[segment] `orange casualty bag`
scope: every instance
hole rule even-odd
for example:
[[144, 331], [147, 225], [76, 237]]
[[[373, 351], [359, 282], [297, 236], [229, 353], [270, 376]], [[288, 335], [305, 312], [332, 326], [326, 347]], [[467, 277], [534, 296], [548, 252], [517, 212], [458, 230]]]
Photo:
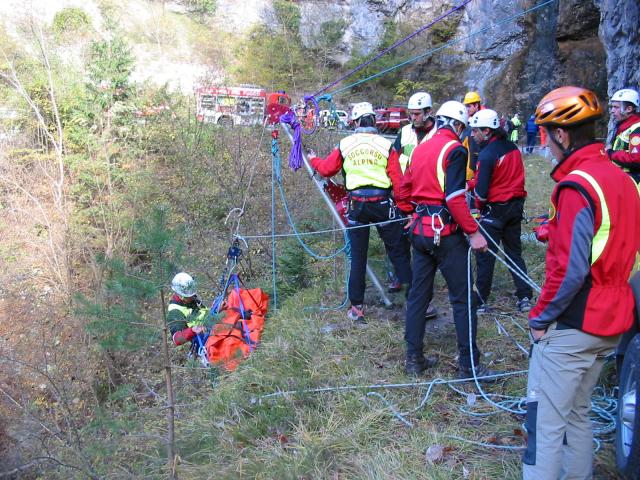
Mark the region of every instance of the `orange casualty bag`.
[[241, 360], [247, 357], [256, 348], [261, 336], [267, 311], [269, 296], [261, 289], [241, 289], [237, 288], [232, 290], [228, 297], [224, 311], [224, 318], [214, 325], [205, 345], [209, 362], [215, 365], [221, 366], [228, 371], [234, 371]]

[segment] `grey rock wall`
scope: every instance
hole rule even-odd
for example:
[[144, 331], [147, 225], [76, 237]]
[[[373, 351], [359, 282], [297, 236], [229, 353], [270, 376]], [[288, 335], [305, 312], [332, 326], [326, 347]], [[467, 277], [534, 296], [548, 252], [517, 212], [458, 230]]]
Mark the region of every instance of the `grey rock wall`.
[[638, 88], [640, 84], [640, 3], [636, 0], [599, 0], [601, 17], [599, 25], [599, 34], [607, 53], [606, 66], [608, 74], [608, 90], [609, 96], [619, 89], [627, 87]]
[[[454, 74], [447, 96], [460, 99], [468, 89], [478, 90], [487, 104], [504, 113], [518, 112], [527, 116], [546, 92], [559, 86], [571, 84], [592, 88], [603, 98], [617, 89], [627, 86], [637, 88], [640, 78], [640, 4], [637, 0], [559, 0], [516, 20], [492, 28], [492, 24], [538, 4], [541, 0], [475, 0], [465, 7], [455, 37], [460, 38], [480, 30], [487, 30], [457, 44], [451, 49], [421, 60], [403, 69], [404, 77], [414, 80], [428, 79], [433, 69], [446, 69]], [[378, 51], [385, 21], [406, 22], [419, 26], [433, 19], [437, 14], [460, 0], [387, 0], [298, 0], [301, 13], [300, 37], [307, 46], [316, 46], [321, 34], [322, 23], [332, 21], [345, 21], [345, 28], [339, 43], [332, 53], [334, 63], [343, 64], [354, 55], [369, 54]], [[255, 3], [265, 23], [273, 22], [271, 0], [261, 0]], [[416, 54], [430, 49], [427, 41], [416, 40]], [[254, 21], [260, 16], [244, 12], [245, 18]], [[243, 2], [245, 10], [252, 2]], [[229, 0], [219, 0], [228, 3], [240, 4]]]

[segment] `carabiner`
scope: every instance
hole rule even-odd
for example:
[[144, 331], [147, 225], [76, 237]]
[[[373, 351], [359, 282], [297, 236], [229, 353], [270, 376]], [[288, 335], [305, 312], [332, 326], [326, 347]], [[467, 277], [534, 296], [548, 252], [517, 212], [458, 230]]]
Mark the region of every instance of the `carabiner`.
[[[440, 243], [441, 233], [444, 228], [444, 225], [440, 213], [431, 214], [431, 227], [434, 233], [434, 246], [438, 247]], [[435, 226], [435, 222], [436, 218], [438, 220], [439, 226]]]

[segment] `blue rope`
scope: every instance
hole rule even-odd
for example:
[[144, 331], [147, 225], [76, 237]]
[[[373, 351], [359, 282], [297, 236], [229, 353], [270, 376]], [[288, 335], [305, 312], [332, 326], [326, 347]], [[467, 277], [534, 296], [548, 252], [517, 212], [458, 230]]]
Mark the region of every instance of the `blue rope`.
[[271, 149], [273, 164], [273, 169], [275, 178], [278, 182], [282, 182], [281, 171], [281, 160], [278, 139], [276, 134], [272, 138], [272, 144]]
[[278, 182], [278, 186], [282, 200], [284, 209], [288, 222], [292, 229], [298, 242], [309, 255], [319, 260], [326, 260], [334, 258], [345, 251], [347, 247], [347, 242], [345, 238], [345, 245], [329, 255], [322, 255], [313, 251], [304, 241], [297, 228], [290, 212], [282, 184]]
[[[319, 260], [325, 260], [333, 258], [345, 251], [347, 242], [346, 241], [346, 232], [345, 235], [345, 245], [333, 253], [328, 255], [322, 255], [313, 251], [303, 240], [296, 226], [289, 209], [282, 183], [282, 179], [279, 171], [279, 167], [281, 163], [279, 148], [277, 141], [278, 136], [274, 134], [272, 142], [272, 155], [273, 173], [272, 177], [277, 185], [282, 199], [284, 209], [288, 222], [292, 229], [295, 237], [298, 242], [309, 255]], [[272, 226], [275, 222], [275, 200], [272, 195]]]
[[232, 277], [235, 291], [238, 297], [240, 313], [241, 315], [241, 321], [243, 336], [245, 337], [245, 341], [249, 347], [250, 352], [254, 351], [255, 346], [255, 342], [252, 341], [250, 337], [250, 333], [246, 324], [246, 319], [245, 321], [246, 312], [242, 300], [240, 293], [240, 283], [237, 274], [233, 274]]
[[468, 39], [511, 21], [550, 4], [557, 0], [548, 0], [540, 4], [525, 10], [517, 14], [507, 17], [500, 21], [481, 29], [475, 31], [468, 35], [450, 41], [446, 43], [400, 63], [390, 67], [363, 79], [330, 92], [333, 96], [388, 73], [406, 65], [444, 49], [450, 46]]
[[[276, 172], [277, 167], [279, 172], [280, 159], [279, 154], [279, 149], [277, 143], [277, 130], [275, 130], [272, 136], [272, 174], [271, 197], [271, 229], [272, 251], [272, 278], [273, 300], [273, 305], [274, 311], [277, 311], [278, 304], [277, 289], [277, 274], [276, 251], [276, 221], [275, 198]], [[273, 143], [276, 142], [276, 147], [274, 148]]]

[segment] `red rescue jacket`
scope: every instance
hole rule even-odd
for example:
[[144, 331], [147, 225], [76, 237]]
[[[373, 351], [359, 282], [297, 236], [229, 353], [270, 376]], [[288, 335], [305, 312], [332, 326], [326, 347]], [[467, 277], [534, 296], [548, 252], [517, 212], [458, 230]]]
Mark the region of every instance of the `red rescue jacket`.
[[476, 175], [477, 180], [474, 191], [478, 208], [482, 208], [486, 203], [501, 203], [520, 198], [525, 198], [527, 194], [525, 187], [525, 173], [521, 153], [515, 144], [504, 138], [493, 136], [487, 143], [482, 146], [479, 154]]
[[551, 198], [552, 205], [549, 223], [549, 243], [546, 258], [546, 277], [538, 303], [529, 314], [529, 323], [532, 328], [543, 329], [554, 321], [590, 334], [602, 336], [613, 336], [624, 332], [630, 328], [634, 319], [634, 299], [628, 282], [640, 247], [640, 197], [635, 184], [628, 175], [608, 161], [603, 144], [594, 143], [574, 151], [552, 171], [551, 176], [557, 183]]
[[[417, 146], [412, 155], [410, 163], [406, 170], [396, 197], [400, 208], [412, 202], [419, 205], [440, 206], [446, 206], [452, 218], [452, 223], [446, 225], [440, 235], [447, 235], [454, 232], [459, 225], [465, 233], [470, 234], [479, 229], [470, 213], [466, 203], [465, 196], [466, 187], [465, 179], [467, 160], [467, 152], [460, 142], [458, 137], [448, 126], [438, 130], [431, 139]], [[415, 233], [422, 233], [426, 236], [434, 236], [431, 226], [431, 217], [421, 217], [422, 230], [416, 220], [419, 216], [414, 213]]]

